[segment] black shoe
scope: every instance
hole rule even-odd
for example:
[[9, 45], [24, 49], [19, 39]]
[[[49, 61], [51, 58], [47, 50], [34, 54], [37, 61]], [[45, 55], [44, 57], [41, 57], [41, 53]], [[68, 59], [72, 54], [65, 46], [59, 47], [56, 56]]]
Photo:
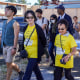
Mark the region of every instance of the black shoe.
[[18, 80], [22, 80], [23, 78], [24, 72], [20, 71], [19, 73], [19, 77]]
[[49, 65], [55, 67], [55, 64], [53, 62]]

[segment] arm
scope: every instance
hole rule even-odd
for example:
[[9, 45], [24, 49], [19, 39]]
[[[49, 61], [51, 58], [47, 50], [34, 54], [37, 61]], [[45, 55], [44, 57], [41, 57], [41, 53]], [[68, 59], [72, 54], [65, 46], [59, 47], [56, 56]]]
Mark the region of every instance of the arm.
[[42, 29], [44, 30], [46, 28], [47, 24], [43, 24]]
[[48, 19], [44, 18], [44, 22], [42, 27], [43, 31], [46, 27], [48, 23], [47, 24], [47, 20]]
[[74, 47], [73, 46], [72, 51], [71, 53], [67, 55], [69, 58], [76, 53], [76, 47]]
[[68, 54], [68, 55], [61, 59], [63, 59], [66, 63], [70, 58], [70, 57], [76, 53], [76, 47], [73, 47], [72, 50], [72, 52]]
[[18, 40], [19, 28], [20, 30], [18, 22], [14, 22], [13, 26], [14, 32], [14, 43], [13, 48], [11, 53], [12, 53], [13, 56], [16, 52], [17, 44]]
[[78, 33], [80, 30], [80, 24], [78, 24], [78, 28], [75, 27], [75, 23], [73, 26], [73, 27]]
[[14, 46], [12, 47], [16, 48], [17, 46], [18, 39], [19, 31], [20, 28], [18, 23], [16, 22], [15, 21], [13, 25], [14, 31]]

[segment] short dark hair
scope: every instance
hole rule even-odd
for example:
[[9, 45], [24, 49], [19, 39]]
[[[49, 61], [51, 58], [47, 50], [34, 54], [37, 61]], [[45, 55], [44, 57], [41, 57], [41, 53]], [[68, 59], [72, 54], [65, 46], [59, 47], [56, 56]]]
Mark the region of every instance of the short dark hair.
[[7, 8], [13, 11], [14, 12], [14, 16], [17, 12], [17, 10], [15, 6], [11, 5], [9, 6], [4, 7]]
[[57, 16], [54, 14], [53, 13], [50, 17], [54, 18], [57, 23]]
[[38, 9], [35, 11], [41, 14], [43, 13], [42, 9]]
[[73, 19], [75, 18], [78, 19], [78, 17], [76, 16], [74, 16]]
[[60, 23], [60, 25], [64, 24], [67, 30], [68, 28], [68, 23], [66, 19], [62, 19], [58, 22], [58, 26]]
[[24, 20], [26, 23], [26, 17], [29, 13], [32, 14], [33, 18], [34, 16], [35, 22], [37, 20], [36, 16], [34, 12], [35, 11], [29, 10], [25, 12], [24, 16]]

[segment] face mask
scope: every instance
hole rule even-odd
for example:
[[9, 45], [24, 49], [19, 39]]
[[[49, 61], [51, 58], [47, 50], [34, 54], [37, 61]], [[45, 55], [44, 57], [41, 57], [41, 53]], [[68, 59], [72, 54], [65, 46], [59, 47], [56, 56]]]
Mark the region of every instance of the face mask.
[[51, 20], [51, 23], [55, 23], [55, 20]]

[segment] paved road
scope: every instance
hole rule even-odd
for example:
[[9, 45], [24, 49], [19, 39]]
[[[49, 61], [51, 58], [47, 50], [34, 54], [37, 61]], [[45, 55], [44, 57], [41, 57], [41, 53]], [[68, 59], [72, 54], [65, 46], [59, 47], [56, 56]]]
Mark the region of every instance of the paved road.
[[[40, 67], [42, 73], [44, 78], [44, 80], [53, 80], [54, 76], [53, 77], [54, 69], [53, 67], [49, 67], [49, 64], [46, 68], [47, 63], [45, 66], [43, 64], [42, 67]], [[75, 57], [74, 62], [74, 68], [72, 70], [72, 75], [74, 76], [75, 80], [80, 80], [80, 57]], [[33, 73], [31, 80], [36, 80], [35, 75]], [[66, 80], [64, 76], [63, 76], [62, 80]]]
[[[40, 69], [44, 78], [44, 80], [53, 80], [54, 76], [53, 77], [54, 69], [53, 67], [49, 67], [49, 63], [44, 63], [46, 62], [42, 63], [42, 65], [40, 65]], [[72, 70], [72, 75], [74, 76], [75, 80], [80, 80], [80, 57], [76, 57], [74, 60], [74, 68]], [[32, 80], [36, 80], [35, 74], [33, 72], [31, 79]], [[14, 79], [14, 77], [10, 80], [19, 80], [15, 77], [17, 79]], [[64, 76], [62, 80], [65, 80], [65, 78]]]

